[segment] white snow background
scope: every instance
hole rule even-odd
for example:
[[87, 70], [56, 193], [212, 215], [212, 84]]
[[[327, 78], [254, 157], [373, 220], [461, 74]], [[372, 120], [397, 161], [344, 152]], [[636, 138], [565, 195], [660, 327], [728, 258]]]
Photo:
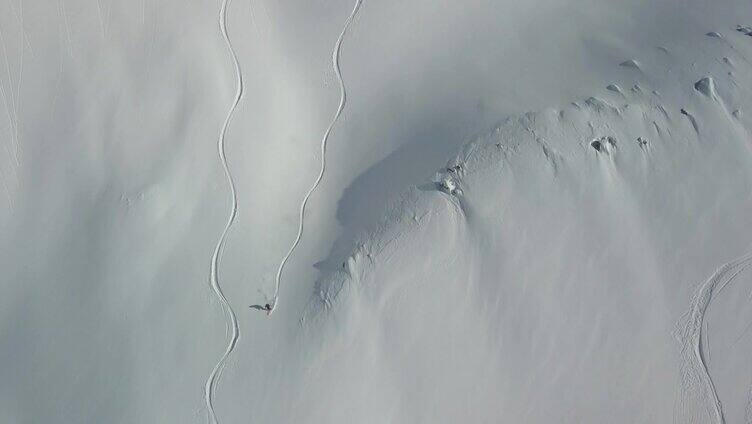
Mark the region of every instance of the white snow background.
[[[752, 6], [747, 0], [563, 0], [374, 1], [334, 0], [0, 0], [0, 423], [752, 423], [752, 28]], [[297, 235], [301, 202], [320, 174], [322, 140], [329, 125], [325, 172], [306, 205], [303, 235], [282, 272], [275, 311], [269, 316], [248, 306], [274, 298], [278, 267]], [[221, 143], [236, 193], [237, 213], [217, 255], [215, 280], [211, 260], [234, 204], [217, 145]], [[347, 100], [335, 121], [343, 93], [331, 58], [340, 35], [339, 66]]]

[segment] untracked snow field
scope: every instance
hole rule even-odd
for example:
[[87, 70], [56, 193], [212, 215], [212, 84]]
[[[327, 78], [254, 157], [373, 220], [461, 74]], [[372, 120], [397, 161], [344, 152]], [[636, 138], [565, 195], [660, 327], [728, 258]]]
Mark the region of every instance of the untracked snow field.
[[752, 5], [748, 0], [568, 1], [335, 0], [0, 0], [0, 423], [752, 423]]

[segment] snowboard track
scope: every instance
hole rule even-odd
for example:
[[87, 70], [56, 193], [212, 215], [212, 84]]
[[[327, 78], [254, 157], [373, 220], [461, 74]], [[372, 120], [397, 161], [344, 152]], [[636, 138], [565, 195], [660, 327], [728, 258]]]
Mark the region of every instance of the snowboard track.
[[341, 46], [344, 38], [351, 24], [358, 12], [362, 4], [363, 0], [356, 0], [350, 15], [345, 22], [333, 49], [331, 60], [332, 66], [338, 81], [340, 89], [340, 99], [338, 107], [329, 124], [322, 138], [320, 147], [321, 161], [320, 171], [316, 179], [303, 198], [299, 211], [299, 224], [297, 234], [292, 244], [287, 253], [283, 258], [278, 268], [275, 279], [275, 288], [271, 303], [271, 309], [268, 313], [271, 315], [279, 304], [279, 293], [281, 285], [281, 278], [285, 267], [301, 240], [304, 229], [304, 221], [306, 206], [311, 196], [321, 183], [326, 169], [326, 152], [328, 139], [341, 114], [344, 109], [347, 99], [347, 94], [345, 85], [342, 77], [339, 63]]
[[235, 111], [243, 95], [243, 82], [241, 68], [235, 51], [229, 38], [226, 24], [227, 10], [232, 0], [223, 0], [219, 15], [219, 27], [234, 66], [236, 81], [236, 91], [220, 132], [217, 143], [218, 153], [231, 193], [231, 209], [224, 228], [217, 242], [211, 259], [210, 272], [210, 285], [213, 292], [220, 302], [226, 317], [226, 324], [231, 332], [224, 352], [215, 365], [205, 383], [204, 392], [204, 398], [210, 423], [217, 424], [218, 420], [213, 406], [214, 392], [228, 358], [236, 346], [240, 334], [236, 315], [223, 292], [218, 279], [218, 268], [228, 232], [234, 221], [237, 214], [237, 195], [233, 179], [229, 169], [225, 152], [225, 140], [227, 131]]

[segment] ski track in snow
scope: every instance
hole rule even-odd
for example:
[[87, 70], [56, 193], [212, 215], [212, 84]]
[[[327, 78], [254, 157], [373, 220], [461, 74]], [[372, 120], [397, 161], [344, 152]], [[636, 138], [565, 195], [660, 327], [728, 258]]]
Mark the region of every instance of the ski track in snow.
[[703, 348], [703, 338], [707, 339], [707, 334], [703, 337], [704, 316], [714, 296], [718, 294], [744, 269], [752, 263], [752, 253], [723, 265], [704, 283], [695, 292], [690, 303], [690, 309], [684, 316], [687, 321], [680, 321], [679, 340], [681, 344], [683, 389], [685, 395], [693, 389], [693, 383], [698, 383], [702, 386], [697, 388], [708, 403], [706, 406], [710, 408], [708, 412], [715, 423], [724, 424], [723, 409], [708, 369], [708, 365]]
[[[8, 97], [4, 88], [4, 82], [0, 79], [0, 94], [2, 94], [4, 104], [12, 131], [11, 142], [13, 144], [14, 160], [18, 166], [19, 164], [18, 153], [19, 149], [18, 134], [18, 107], [16, 98], [19, 93], [14, 93], [13, 84], [13, 75], [11, 71], [8, 52], [2, 28], [0, 28], [0, 45], [4, 57], [5, 69], [8, 81], [8, 88], [10, 96], [10, 103], [8, 103]], [[19, 71], [19, 88], [20, 86], [20, 79], [22, 68]]]
[[323, 136], [321, 143], [321, 167], [318, 176], [304, 197], [301, 204], [299, 214], [299, 225], [297, 234], [293, 243], [281, 262], [278, 269], [275, 280], [275, 289], [272, 301], [270, 314], [275, 310], [279, 303], [279, 293], [281, 282], [281, 276], [287, 262], [300, 242], [304, 228], [304, 218], [307, 202], [322, 180], [326, 169], [326, 152], [327, 142], [331, 132], [342, 112], [346, 103], [346, 90], [339, 65], [340, 49], [345, 35], [360, 7], [363, 0], [356, 0], [355, 4], [351, 13], [345, 22], [341, 32], [335, 44], [332, 56], [332, 65], [340, 86], [340, 101], [337, 109], [332, 119]]
[[[22, 88], [24, 65], [24, 55], [27, 48], [34, 55], [25, 30], [23, 18], [23, 4], [19, 2], [19, 11], [10, 3], [10, 8], [20, 28], [21, 35], [18, 48], [19, 56], [16, 81], [14, 91], [14, 74], [11, 70], [9, 53], [4, 31], [0, 26], [0, 47], [3, 57], [5, 72], [5, 78], [0, 78], [0, 95], [3, 101], [2, 105], [5, 110], [5, 114], [8, 120], [8, 126], [1, 130], [8, 129], [10, 134], [9, 143], [3, 143], [4, 149], [8, 156], [9, 161], [7, 170], [0, 169], [0, 176], [9, 208], [13, 210], [14, 204], [12, 196], [13, 186], [17, 187], [20, 183], [19, 179], [20, 155], [20, 138], [19, 121], [20, 95]], [[7, 90], [5, 86], [5, 79], [7, 79]]]
[[239, 336], [239, 328], [236, 315], [224, 294], [220, 286], [218, 278], [218, 266], [228, 232], [234, 221], [237, 213], [237, 198], [235, 186], [228, 166], [225, 151], [225, 141], [226, 133], [235, 111], [243, 95], [243, 83], [240, 65], [235, 51], [229, 39], [226, 23], [227, 11], [231, 0], [223, 0], [220, 10], [219, 19], [219, 24], [222, 35], [233, 62], [236, 75], [236, 92], [232, 103], [229, 109], [218, 138], [218, 152], [231, 192], [231, 210], [225, 226], [218, 240], [211, 259], [210, 274], [210, 284], [214, 293], [219, 300], [227, 317], [227, 324], [231, 329], [230, 338], [223, 354], [214, 367], [205, 384], [204, 395], [210, 421], [213, 424], [218, 423], [213, 404], [214, 391], [227, 359], [236, 346]]

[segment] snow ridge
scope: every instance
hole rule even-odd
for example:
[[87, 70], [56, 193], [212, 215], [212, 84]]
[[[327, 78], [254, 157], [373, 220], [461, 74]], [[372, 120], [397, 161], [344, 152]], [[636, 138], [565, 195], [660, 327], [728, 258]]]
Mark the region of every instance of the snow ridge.
[[218, 138], [218, 152], [231, 192], [231, 210], [225, 226], [218, 240], [212, 256], [210, 270], [210, 285], [215, 295], [219, 299], [227, 318], [227, 324], [231, 329], [231, 335], [225, 350], [207, 379], [205, 385], [204, 395], [210, 421], [213, 424], [218, 422], [213, 405], [214, 389], [224, 367], [226, 360], [235, 348], [239, 335], [239, 328], [236, 315], [224, 294], [220, 286], [218, 278], [218, 268], [221, 254], [223, 250], [227, 234], [235, 219], [237, 212], [237, 196], [235, 186], [228, 165], [225, 153], [225, 143], [226, 133], [235, 111], [243, 95], [243, 84], [241, 68], [235, 51], [230, 41], [227, 30], [226, 21], [227, 10], [231, 0], [223, 0], [219, 16], [219, 26], [233, 62], [236, 75], [236, 93], [227, 114]]
[[321, 166], [318, 176], [304, 197], [301, 204], [299, 212], [299, 225], [297, 234], [293, 243], [281, 262], [278, 269], [275, 280], [275, 291], [270, 305], [272, 309], [267, 313], [270, 314], [275, 310], [279, 303], [279, 293], [281, 282], [281, 276], [287, 262], [300, 242], [304, 228], [304, 218], [307, 202], [322, 180], [326, 169], [326, 152], [327, 142], [331, 132], [342, 112], [346, 103], [346, 88], [342, 77], [339, 63], [340, 51], [342, 43], [347, 31], [358, 11], [361, 5], [363, 0], [356, 0], [353, 9], [351, 13], [345, 22], [341, 32], [335, 44], [332, 54], [332, 66], [338, 80], [340, 89], [340, 101], [337, 109], [321, 140]]

